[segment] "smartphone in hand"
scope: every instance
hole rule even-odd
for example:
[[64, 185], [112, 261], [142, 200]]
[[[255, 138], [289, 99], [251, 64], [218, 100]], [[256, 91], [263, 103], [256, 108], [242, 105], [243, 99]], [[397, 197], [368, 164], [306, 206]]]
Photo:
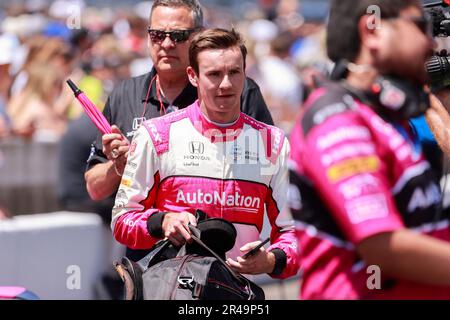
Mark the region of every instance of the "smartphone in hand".
[[244, 259], [246, 259], [252, 256], [258, 252], [260, 248], [264, 246], [268, 241], [269, 243], [270, 237], [269, 237], [263, 241], [255, 247], [241, 257]]

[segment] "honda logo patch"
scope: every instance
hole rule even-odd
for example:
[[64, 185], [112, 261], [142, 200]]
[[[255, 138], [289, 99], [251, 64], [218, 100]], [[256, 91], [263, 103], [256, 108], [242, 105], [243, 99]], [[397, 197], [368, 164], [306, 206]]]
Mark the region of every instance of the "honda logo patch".
[[203, 154], [204, 152], [204, 144], [202, 142], [198, 142], [194, 141], [189, 143], [189, 150], [191, 154]]

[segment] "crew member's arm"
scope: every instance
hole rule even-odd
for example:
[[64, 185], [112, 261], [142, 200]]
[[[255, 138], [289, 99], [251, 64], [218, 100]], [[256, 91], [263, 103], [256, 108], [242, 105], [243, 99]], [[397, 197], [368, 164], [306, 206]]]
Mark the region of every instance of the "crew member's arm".
[[112, 134], [106, 134], [102, 136], [102, 155], [106, 156], [105, 162], [99, 162], [85, 172], [85, 177], [87, 190], [91, 198], [97, 201], [102, 200], [115, 193], [118, 189], [125, 166], [128, 154], [129, 146], [129, 142], [123, 135], [117, 126], [113, 125], [112, 128]]
[[401, 229], [391, 232], [377, 234], [360, 242], [357, 249], [364, 261], [369, 265], [378, 265], [383, 275], [388, 275], [395, 278], [408, 280], [425, 284], [441, 286], [450, 286], [450, 243], [424, 235], [419, 234], [407, 229]]
[[[283, 279], [295, 275], [298, 271], [299, 267], [297, 251], [297, 243], [294, 232], [293, 221], [288, 217], [283, 217], [282, 211], [286, 204], [287, 193], [289, 184], [287, 163], [289, 156], [290, 148], [289, 143], [285, 137], [282, 148], [278, 161], [276, 173], [274, 175], [270, 184], [270, 190], [265, 201], [267, 213], [272, 227], [270, 238], [271, 245], [267, 250], [263, 248], [256, 254], [246, 259], [237, 256], [237, 262], [228, 258], [228, 263], [236, 270], [242, 273], [249, 274], [255, 274], [268, 273], [271, 277]], [[243, 253], [248, 252], [260, 242], [253, 243], [249, 243], [240, 248]]]
[[86, 172], [85, 173], [85, 177], [87, 190], [92, 200], [96, 201], [100, 201], [110, 196], [117, 190], [121, 180], [121, 178], [115, 171], [114, 165], [112, 161], [109, 161], [105, 163], [99, 163], [97, 164]]

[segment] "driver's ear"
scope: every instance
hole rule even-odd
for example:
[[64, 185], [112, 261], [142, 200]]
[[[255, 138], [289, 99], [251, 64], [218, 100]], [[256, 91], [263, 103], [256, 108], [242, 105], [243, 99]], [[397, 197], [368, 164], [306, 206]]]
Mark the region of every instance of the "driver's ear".
[[198, 78], [197, 74], [194, 69], [190, 66], [187, 69], [187, 74], [190, 82], [193, 86], [198, 87]]

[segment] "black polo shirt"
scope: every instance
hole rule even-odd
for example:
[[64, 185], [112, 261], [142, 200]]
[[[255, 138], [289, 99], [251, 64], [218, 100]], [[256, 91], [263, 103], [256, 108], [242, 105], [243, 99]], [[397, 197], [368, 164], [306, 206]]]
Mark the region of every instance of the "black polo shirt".
[[[108, 121], [111, 125], [116, 124], [126, 137], [131, 141], [134, 134], [141, 122], [152, 118], [161, 116], [161, 105], [157, 93], [155, 76], [157, 71], [153, 68], [151, 72], [144, 75], [126, 80], [122, 82], [113, 90], [106, 103], [103, 113]], [[258, 85], [250, 78], [246, 78], [243, 93], [241, 97], [241, 110], [245, 113], [259, 121], [272, 125], [273, 121], [261, 93]], [[166, 112], [184, 108], [194, 103], [197, 98], [197, 89], [189, 83], [175, 100], [172, 106], [169, 103], [161, 94], [161, 101], [164, 105]], [[95, 164], [107, 162], [107, 158], [102, 151], [102, 134], [99, 132], [91, 148], [91, 153], [87, 162], [87, 170], [94, 166]]]

